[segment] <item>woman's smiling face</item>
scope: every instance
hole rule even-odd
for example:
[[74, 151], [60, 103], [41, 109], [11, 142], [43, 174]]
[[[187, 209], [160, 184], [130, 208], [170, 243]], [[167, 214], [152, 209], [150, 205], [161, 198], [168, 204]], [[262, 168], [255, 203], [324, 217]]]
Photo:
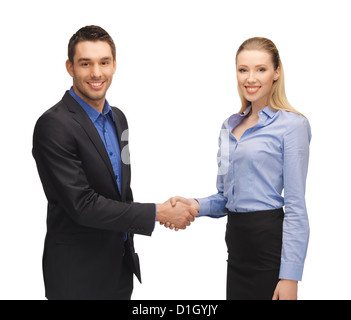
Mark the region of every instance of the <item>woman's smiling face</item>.
[[242, 50], [237, 57], [237, 79], [239, 88], [246, 100], [250, 102], [253, 108], [256, 107], [264, 108], [267, 104], [271, 91], [273, 83], [279, 78], [279, 66], [275, 71], [271, 55], [265, 51], [255, 50]]

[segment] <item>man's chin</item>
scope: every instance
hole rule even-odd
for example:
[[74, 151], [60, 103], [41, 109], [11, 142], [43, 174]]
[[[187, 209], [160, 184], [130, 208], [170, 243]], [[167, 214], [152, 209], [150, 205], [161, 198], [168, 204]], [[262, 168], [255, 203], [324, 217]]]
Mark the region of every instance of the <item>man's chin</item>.
[[88, 95], [86, 96], [89, 100], [97, 102], [102, 100], [105, 99], [106, 94], [104, 93], [105, 94], [97, 95]]
[[88, 90], [80, 90], [78, 89], [79, 92], [83, 99], [83, 100], [87, 100], [95, 102], [101, 101], [101, 100], [105, 99], [106, 93], [106, 91], [104, 90], [100, 92], [89, 92], [92, 90], [86, 91]]

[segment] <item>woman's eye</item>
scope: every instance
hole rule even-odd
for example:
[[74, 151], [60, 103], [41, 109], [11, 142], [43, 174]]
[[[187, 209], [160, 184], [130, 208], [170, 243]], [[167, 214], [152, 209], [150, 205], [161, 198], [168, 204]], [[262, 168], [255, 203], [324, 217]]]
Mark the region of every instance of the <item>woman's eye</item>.
[[246, 70], [244, 69], [239, 69], [239, 72], [242, 73], [246, 72]]
[[264, 68], [260, 68], [259, 71], [262, 72], [266, 71], [266, 69]]

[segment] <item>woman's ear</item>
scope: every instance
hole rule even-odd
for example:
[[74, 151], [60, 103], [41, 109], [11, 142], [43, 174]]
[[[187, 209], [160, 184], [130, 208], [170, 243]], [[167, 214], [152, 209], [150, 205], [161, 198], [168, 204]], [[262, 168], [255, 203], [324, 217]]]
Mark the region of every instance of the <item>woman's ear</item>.
[[280, 67], [279, 67], [275, 70], [274, 79], [273, 77], [274, 81], [277, 81], [279, 79], [280, 75]]

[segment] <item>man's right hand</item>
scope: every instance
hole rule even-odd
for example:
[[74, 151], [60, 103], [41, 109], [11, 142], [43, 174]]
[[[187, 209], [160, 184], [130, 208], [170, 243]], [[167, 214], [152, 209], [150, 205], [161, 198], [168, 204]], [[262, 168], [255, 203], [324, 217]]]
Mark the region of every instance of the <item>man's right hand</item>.
[[177, 202], [177, 204], [172, 206], [170, 199], [162, 204], [157, 204], [157, 212], [156, 221], [158, 221], [162, 224], [171, 223], [176, 229], [186, 229], [187, 226], [190, 226], [191, 222], [193, 222], [198, 214], [198, 211], [193, 207], [188, 205], [181, 202]]

